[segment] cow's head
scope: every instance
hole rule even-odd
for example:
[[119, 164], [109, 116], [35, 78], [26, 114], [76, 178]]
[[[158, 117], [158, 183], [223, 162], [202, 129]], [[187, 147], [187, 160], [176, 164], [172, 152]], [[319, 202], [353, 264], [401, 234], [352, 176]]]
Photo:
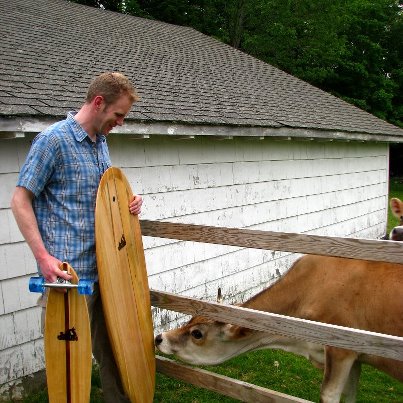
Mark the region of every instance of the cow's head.
[[[173, 354], [184, 361], [196, 365], [217, 365], [244, 352], [259, 348], [262, 339], [268, 339], [270, 336], [261, 332], [230, 324], [221, 322], [201, 316], [195, 316], [186, 324], [182, 327], [159, 334], [155, 338], [155, 346], [162, 352], [166, 354]], [[222, 303], [223, 299], [221, 291], [218, 287], [217, 302]], [[275, 335], [272, 339], [276, 339]]]
[[247, 351], [258, 348], [259, 341], [264, 335], [263, 333], [237, 326], [220, 322], [203, 317], [197, 316], [191, 319], [187, 324], [177, 329], [162, 333], [155, 337], [155, 346], [162, 352], [168, 354], [174, 354], [184, 361], [197, 365], [214, 365], [219, 364], [235, 356]]
[[396, 198], [392, 198], [390, 201], [390, 207], [393, 214], [399, 221], [399, 225], [393, 228], [391, 232], [390, 233], [389, 238], [390, 240], [399, 241], [403, 241], [403, 203], [400, 199]]
[[155, 345], [162, 353], [173, 354], [182, 360], [195, 365], [217, 365], [243, 353], [254, 350], [267, 348], [280, 349], [301, 355], [311, 360], [313, 364], [319, 368], [323, 368], [324, 361], [323, 346], [305, 341], [293, 339], [277, 334], [259, 331], [217, 321], [196, 315], [184, 326], [160, 334], [155, 337]]

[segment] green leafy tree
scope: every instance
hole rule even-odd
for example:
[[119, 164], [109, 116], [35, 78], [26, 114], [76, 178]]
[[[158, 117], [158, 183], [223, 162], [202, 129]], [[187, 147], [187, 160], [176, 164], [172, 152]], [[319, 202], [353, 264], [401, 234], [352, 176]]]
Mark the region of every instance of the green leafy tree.
[[403, 0], [73, 0], [79, 3], [191, 27], [271, 64], [342, 98], [380, 117], [403, 127], [403, 7]]
[[123, 11], [124, 3], [126, 2], [119, 0], [71, 0], [72, 2], [79, 3], [85, 5], [99, 8], [103, 8], [108, 10], [121, 12]]
[[390, 54], [392, 50], [390, 44], [392, 28], [398, 21], [398, 11], [397, 4], [390, 0], [379, 0], [375, 2], [368, 0], [353, 0], [347, 5], [344, 34], [347, 53], [337, 68], [337, 73], [333, 80], [329, 81], [328, 86], [337, 94], [360, 107], [369, 111], [383, 118], [387, 118], [393, 108], [393, 100], [395, 96], [397, 87], [390, 70], [391, 65]]
[[317, 0], [284, 1], [278, 0], [273, 0], [269, 2], [261, 1], [257, 10], [251, 3], [241, 48], [249, 53], [307, 81], [312, 82], [317, 85], [323, 83], [329, 75], [332, 76], [336, 67], [345, 51], [344, 40], [338, 35], [342, 5], [341, 1]]

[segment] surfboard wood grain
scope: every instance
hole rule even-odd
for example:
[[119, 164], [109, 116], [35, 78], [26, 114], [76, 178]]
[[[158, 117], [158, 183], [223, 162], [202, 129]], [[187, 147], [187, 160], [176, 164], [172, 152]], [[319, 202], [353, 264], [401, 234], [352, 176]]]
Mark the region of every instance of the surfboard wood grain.
[[[78, 293], [77, 289], [72, 289], [65, 293], [50, 288], [47, 301], [45, 319], [45, 359], [49, 401], [60, 403], [88, 403], [90, 398], [92, 361], [91, 337], [88, 310], [85, 296]], [[78, 284], [78, 276], [72, 267], [64, 263], [65, 268], [72, 276], [72, 284]]]
[[153, 402], [155, 383], [155, 355], [149, 290], [142, 238], [138, 217], [129, 213], [129, 203], [133, 194], [127, 179], [119, 168], [111, 167], [104, 173], [99, 186], [96, 203], [96, 223], [95, 227], [96, 235], [96, 250], [100, 289], [108, 331], [117, 364], [125, 391], [132, 402]]

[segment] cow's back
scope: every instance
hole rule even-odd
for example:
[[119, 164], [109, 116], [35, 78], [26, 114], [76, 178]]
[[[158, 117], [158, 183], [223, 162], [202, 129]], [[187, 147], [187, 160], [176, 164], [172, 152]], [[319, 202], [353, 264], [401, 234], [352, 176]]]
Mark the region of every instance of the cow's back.
[[403, 269], [403, 265], [314, 255], [305, 255], [296, 261], [289, 271], [277, 282], [244, 304], [248, 307], [291, 316], [360, 329], [389, 334], [403, 336]]

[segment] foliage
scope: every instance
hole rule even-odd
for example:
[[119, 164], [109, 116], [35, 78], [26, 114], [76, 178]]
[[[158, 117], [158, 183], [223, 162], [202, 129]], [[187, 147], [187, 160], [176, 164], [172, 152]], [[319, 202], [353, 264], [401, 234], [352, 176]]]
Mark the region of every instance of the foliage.
[[402, 0], [217, 0], [71, 0], [76, 2], [175, 24], [190, 26], [201, 32], [218, 39], [336, 95], [392, 123], [403, 127], [403, 25]]
[[123, 5], [124, 1], [110, 0], [70, 0], [73, 2], [78, 3], [89, 6], [106, 9], [108, 10], [122, 12], [123, 10]]
[[345, 29], [347, 57], [344, 62], [338, 66], [337, 76], [331, 85], [339, 95], [374, 114], [381, 118], [386, 119], [396, 124], [403, 124], [403, 116], [401, 108], [402, 94], [403, 89], [401, 80], [403, 48], [400, 40], [396, 37], [403, 28], [403, 20], [396, 2], [389, 0], [379, 0], [375, 2], [359, 0], [354, 0], [347, 4], [347, 14], [345, 18], [347, 29]]

